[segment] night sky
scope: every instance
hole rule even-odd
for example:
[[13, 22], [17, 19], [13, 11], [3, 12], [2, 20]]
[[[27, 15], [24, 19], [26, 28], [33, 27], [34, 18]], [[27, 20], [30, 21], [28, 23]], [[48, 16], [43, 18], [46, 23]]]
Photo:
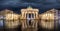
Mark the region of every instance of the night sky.
[[7, 9], [13, 10], [14, 12], [19, 13], [20, 9], [25, 8], [29, 7], [27, 6], [32, 6], [33, 8], [37, 8], [41, 11], [38, 13], [42, 13], [53, 8], [58, 9], [60, 9], [60, 0], [0, 0], [0, 10]]

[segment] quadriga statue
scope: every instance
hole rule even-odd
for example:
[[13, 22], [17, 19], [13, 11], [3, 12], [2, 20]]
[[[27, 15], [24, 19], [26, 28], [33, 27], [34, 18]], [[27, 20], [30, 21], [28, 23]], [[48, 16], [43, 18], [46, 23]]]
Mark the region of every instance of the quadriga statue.
[[5, 26], [8, 28], [14, 28], [18, 27], [19, 23], [19, 15], [15, 14], [6, 14], [5, 17], [6, 15], [5, 19], [6, 17]]

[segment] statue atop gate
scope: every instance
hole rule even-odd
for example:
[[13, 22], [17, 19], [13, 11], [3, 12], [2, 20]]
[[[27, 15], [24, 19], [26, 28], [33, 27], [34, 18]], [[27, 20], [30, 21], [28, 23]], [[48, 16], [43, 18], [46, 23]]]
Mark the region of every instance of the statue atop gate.
[[22, 15], [21, 19], [25, 19], [31, 15], [31, 18], [34, 17], [34, 19], [38, 19], [38, 14], [39, 10], [37, 9], [35, 9], [30, 6], [28, 7], [26, 8], [28, 9], [21, 9], [21, 15]]

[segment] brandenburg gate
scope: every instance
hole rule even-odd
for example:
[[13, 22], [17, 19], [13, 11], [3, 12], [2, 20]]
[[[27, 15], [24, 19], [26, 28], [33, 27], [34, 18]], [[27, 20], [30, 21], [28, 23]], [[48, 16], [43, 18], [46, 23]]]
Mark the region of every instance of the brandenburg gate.
[[[24, 29], [28, 28], [26, 29], [30, 28], [32, 29], [33, 28], [36, 30], [34, 31], [38, 30], [37, 29], [38, 20], [37, 22], [38, 17], [38, 14], [39, 10], [37, 9], [33, 9], [33, 8], [29, 6], [27, 9], [21, 9], [21, 19], [22, 25], [22, 29]], [[29, 29], [29, 30], [30, 30], [31, 29]], [[34, 30], [32, 30], [32, 31], [33, 31]]]

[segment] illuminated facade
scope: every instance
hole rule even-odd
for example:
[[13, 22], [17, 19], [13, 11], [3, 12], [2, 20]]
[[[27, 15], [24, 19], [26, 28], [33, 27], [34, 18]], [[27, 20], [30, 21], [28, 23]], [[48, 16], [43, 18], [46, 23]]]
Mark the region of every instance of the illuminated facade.
[[[46, 12], [45, 13], [39, 14], [39, 9], [36, 9], [29, 6], [29, 7], [27, 7], [27, 9], [21, 9], [21, 14], [17, 14], [12, 11], [6, 9], [5, 11], [2, 11], [0, 12], [0, 15], [2, 15], [5, 16], [6, 21], [5, 21], [5, 26], [9, 28], [14, 28], [17, 27], [18, 25], [22, 25], [21, 29], [26, 29], [27, 28], [29, 30], [28, 28], [34, 28], [34, 29], [32, 29], [33, 31], [37, 31], [38, 28], [38, 25], [41, 26], [42, 28], [54, 29], [54, 23], [56, 22], [57, 23], [54, 19], [58, 19], [56, 14], [57, 14], [57, 10], [53, 9]], [[55, 22], [54, 21], [55, 21]], [[23, 30], [22, 31], [23, 31]]]

